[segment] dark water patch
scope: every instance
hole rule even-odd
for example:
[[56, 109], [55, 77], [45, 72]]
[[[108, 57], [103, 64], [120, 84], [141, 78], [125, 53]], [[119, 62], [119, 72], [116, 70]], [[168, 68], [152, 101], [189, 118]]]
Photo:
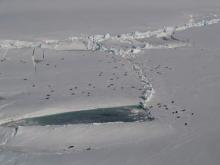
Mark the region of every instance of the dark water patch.
[[49, 125], [59, 125], [76, 124], [80, 124], [99, 123], [120, 122], [130, 122], [143, 121], [147, 120], [146, 112], [140, 109], [140, 107], [136, 106], [129, 106], [125, 107], [104, 108], [103, 108], [88, 110], [73, 112], [51, 115], [41, 117], [29, 118], [21, 120], [14, 122], [8, 123], [7, 126], [29, 126], [38, 125], [42, 126]]
[[0, 101], [3, 100], [5, 100], [7, 98], [3, 98], [5, 97], [0, 96]]

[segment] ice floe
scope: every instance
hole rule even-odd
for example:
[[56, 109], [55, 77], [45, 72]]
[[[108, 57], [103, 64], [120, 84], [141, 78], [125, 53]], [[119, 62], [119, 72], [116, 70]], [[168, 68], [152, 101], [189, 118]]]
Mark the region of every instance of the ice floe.
[[[175, 38], [175, 33], [177, 32], [184, 31], [191, 28], [202, 27], [214, 24], [220, 23], [220, 19], [217, 15], [212, 17], [199, 19], [195, 21], [192, 17], [189, 22], [179, 26], [170, 26], [162, 28], [157, 30], [142, 32], [137, 31], [129, 33], [113, 35], [109, 33], [102, 35], [101, 34], [88, 36], [82, 35], [79, 37], [70, 37], [66, 39], [62, 40], [51, 40], [33, 41], [5, 40], [0, 40], [0, 49], [6, 50], [1, 56], [2, 59], [5, 59], [8, 49], [36, 48], [59, 50], [60, 51], [68, 50], [69, 51], [98, 51], [110, 53], [121, 57], [129, 61], [130, 64], [139, 77], [143, 85], [144, 89], [141, 98], [140, 104], [142, 108], [147, 110], [147, 103], [153, 95], [154, 91], [152, 85], [148, 80], [140, 65], [141, 64], [136, 63], [134, 59], [137, 54], [141, 53], [142, 50], [149, 49], [171, 49], [181, 47], [189, 46], [189, 43], [180, 39]], [[33, 55], [32, 59], [34, 67], [36, 64], [36, 60]]]

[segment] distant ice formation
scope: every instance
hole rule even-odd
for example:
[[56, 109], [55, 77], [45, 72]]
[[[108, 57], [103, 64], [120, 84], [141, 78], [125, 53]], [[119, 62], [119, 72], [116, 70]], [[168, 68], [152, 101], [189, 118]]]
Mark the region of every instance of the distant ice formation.
[[[46, 40], [34, 42], [29, 41], [9, 40], [0, 40], [0, 49], [9, 49], [32, 48], [37, 48], [35, 47], [43, 48], [59, 50], [82, 50], [101, 51], [105, 51], [119, 55], [126, 53], [131, 54], [135, 54], [139, 53], [143, 49], [155, 49], [174, 48], [188, 45], [186, 43], [170, 42], [176, 38], [174, 38], [175, 32], [184, 31], [191, 28], [208, 26], [209, 25], [220, 23], [220, 19], [215, 14], [214, 18], [203, 19], [196, 22], [196, 21], [190, 19], [188, 23], [180, 26], [176, 26], [166, 27], [156, 30], [152, 31], [140, 32], [138, 31], [129, 33], [114, 35], [109, 34], [109, 33], [102, 35], [101, 34], [88, 36], [83, 35], [80, 37], [72, 37], [62, 40]], [[152, 42], [156, 39], [162, 39], [167, 41], [163, 43]], [[122, 45], [127, 44], [124, 46]]]

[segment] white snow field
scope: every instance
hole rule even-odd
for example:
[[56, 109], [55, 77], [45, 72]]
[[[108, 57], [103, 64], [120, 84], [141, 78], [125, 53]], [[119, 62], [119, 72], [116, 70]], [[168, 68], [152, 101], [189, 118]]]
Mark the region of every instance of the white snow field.
[[138, 0], [134, 1], [128, 0], [37, 0], [0, 0], [0, 165], [219, 165], [220, 159], [220, 56], [220, 0]]

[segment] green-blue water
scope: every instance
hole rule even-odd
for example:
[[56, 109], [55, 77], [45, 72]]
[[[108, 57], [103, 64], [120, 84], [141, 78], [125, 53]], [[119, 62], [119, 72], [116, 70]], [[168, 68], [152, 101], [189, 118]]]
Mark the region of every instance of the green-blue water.
[[[26, 126], [39, 125], [43, 126], [48, 125], [57, 125], [76, 124], [80, 124], [97, 123], [118, 122], [129, 122], [142, 121], [146, 119], [145, 113], [141, 112], [141, 111], [138, 106], [128, 106], [126, 107], [102, 108], [89, 110], [88, 110], [58, 114], [45, 116], [41, 117], [31, 118], [26, 119], [10, 123], [7, 125], [13, 125]], [[136, 109], [135, 113], [134, 109]]]

